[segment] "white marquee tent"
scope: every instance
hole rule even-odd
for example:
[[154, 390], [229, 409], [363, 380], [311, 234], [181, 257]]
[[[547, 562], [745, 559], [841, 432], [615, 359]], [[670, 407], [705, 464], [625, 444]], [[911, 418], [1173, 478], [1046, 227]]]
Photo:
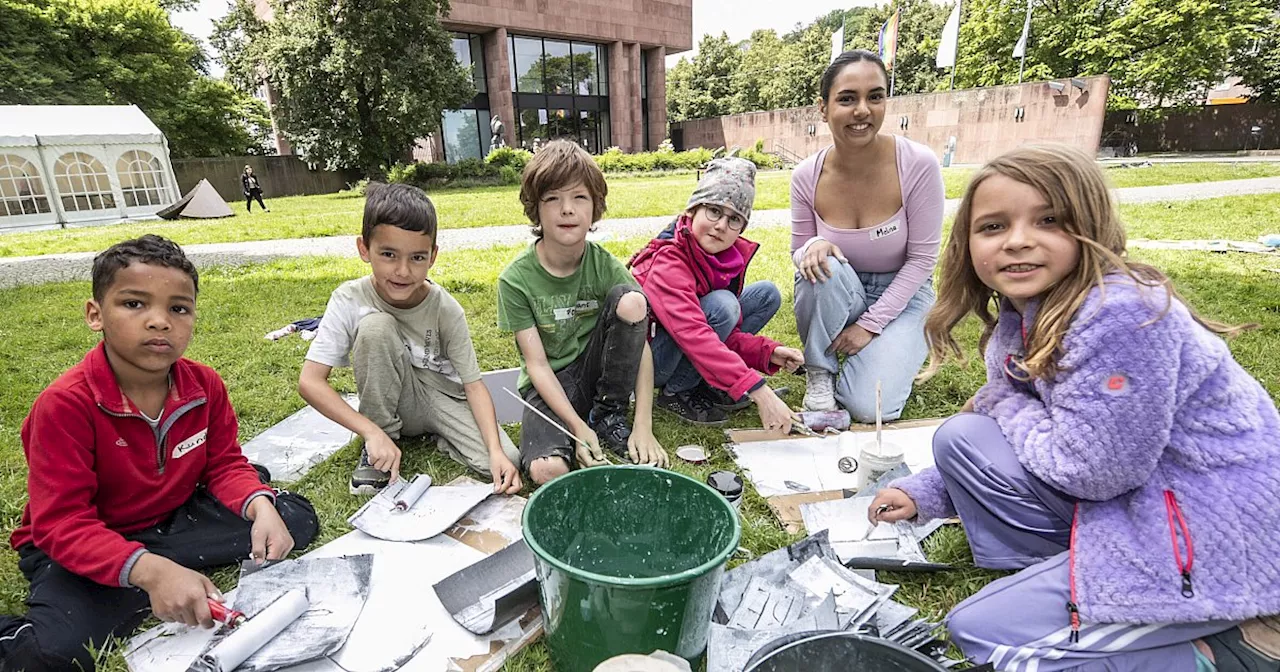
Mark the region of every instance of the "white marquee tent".
[[14, 106], [0, 106], [0, 230], [50, 228], [148, 218], [180, 197], [164, 135], [137, 106]]

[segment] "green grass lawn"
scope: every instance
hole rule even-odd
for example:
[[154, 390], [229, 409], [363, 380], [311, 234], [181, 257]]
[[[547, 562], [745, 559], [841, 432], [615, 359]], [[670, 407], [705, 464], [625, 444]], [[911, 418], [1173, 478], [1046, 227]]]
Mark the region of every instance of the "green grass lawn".
[[[196, 334], [188, 356], [214, 366], [227, 382], [241, 422], [241, 439], [245, 441], [304, 406], [294, 388], [307, 344], [294, 337], [273, 343], [263, 340], [263, 334], [290, 321], [320, 314], [333, 287], [368, 270], [354, 259], [307, 258], [203, 273]], [[0, 399], [0, 529], [7, 533], [17, 526], [25, 499], [26, 470], [18, 430], [35, 395], [97, 341], [80, 318], [89, 289], [87, 281], [0, 290], [0, 313], [7, 317], [0, 341], [0, 370], [5, 371], [5, 390]], [[1257, 321], [1264, 327], [1234, 340], [1230, 346], [1242, 364], [1265, 384], [1273, 397], [1280, 397], [1280, 305], [1280, 277], [1267, 270], [1279, 265], [1274, 259], [1253, 255], [1138, 251], [1134, 256], [1166, 270], [1195, 307], [1206, 316], [1230, 322]], [[510, 246], [481, 252], [442, 252], [432, 275], [464, 305], [483, 369], [512, 367], [519, 362], [512, 339], [496, 331], [495, 282], [497, 274], [520, 250]], [[934, 575], [887, 575], [885, 579], [902, 585], [898, 597], [937, 618], [996, 575], [974, 568], [961, 530], [946, 528], [929, 541], [928, 550], [932, 558], [960, 564], [960, 571]], [[346, 481], [357, 454], [354, 444], [314, 469], [293, 487], [313, 500], [323, 522], [320, 544], [350, 531], [345, 521], [361, 502], [347, 494]], [[978, 357], [946, 368], [936, 378], [918, 387], [906, 410], [905, 418], [941, 417], [955, 412], [983, 381]], [[754, 237], [765, 245], [751, 269], [752, 279], [772, 279], [784, 291], [784, 306], [764, 333], [792, 346], [800, 345], [790, 307], [792, 288], [786, 229], [759, 230]], [[658, 410], [655, 420], [655, 433], [667, 449], [694, 442], [710, 448], [711, 462], [700, 468], [678, 463], [673, 468], [701, 479], [713, 469], [734, 469], [719, 429], [693, 428]], [[748, 487], [743, 509], [743, 546], [759, 555], [798, 539], [784, 533], [758, 494]], [[438, 482], [462, 474], [463, 469], [419, 442], [406, 441], [405, 473], [428, 472]], [[6, 547], [0, 551], [0, 613], [21, 613], [27, 585], [16, 568], [17, 555]], [[548, 670], [545, 647], [539, 642], [517, 656], [505, 670]], [[784, 374], [778, 382], [791, 387], [787, 402], [799, 408], [803, 392], [802, 379]], [[624, 258], [645, 242], [637, 239], [608, 243], [611, 252]], [[734, 415], [730, 426], [758, 426], [758, 417], [751, 408]], [[977, 328], [970, 322], [963, 327], [961, 341], [971, 353], [976, 348]], [[126, 669], [117, 651], [103, 656], [104, 670]], [[232, 570], [217, 572], [214, 579], [225, 589], [235, 581]], [[336, 378], [341, 388], [355, 389], [348, 369]], [[1134, 228], [1165, 226], [1138, 222]]]
[[[0, 234], [0, 258], [54, 253], [99, 251], [116, 241], [148, 232], [164, 235], [182, 244], [298, 238], [350, 234], [359, 230], [364, 199], [347, 193], [327, 195], [270, 199], [271, 213], [244, 214], [242, 203], [232, 202], [235, 218], [203, 221], [190, 220], [131, 223], [53, 231]], [[443, 227], [456, 228], [520, 224], [526, 223], [515, 186], [436, 190], [431, 193]], [[683, 208], [696, 183], [695, 174], [687, 173], [656, 177], [610, 176], [609, 218], [673, 215]], [[1107, 168], [1107, 175], [1116, 187], [1145, 186], [1280, 175], [1280, 164], [1158, 164], [1148, 168]], [[769, 171], [758, 174], [755, 207], [758, 211], [789, 208], [789, 171]], [[966, 168], [949, 168], [943, 170], [948, 199], [960, 197], [973, 170]]]

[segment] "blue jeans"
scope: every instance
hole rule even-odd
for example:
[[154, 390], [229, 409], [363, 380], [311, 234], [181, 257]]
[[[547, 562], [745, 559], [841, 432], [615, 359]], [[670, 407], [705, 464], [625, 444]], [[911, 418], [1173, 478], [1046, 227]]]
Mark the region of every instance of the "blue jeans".
[[806, 369], [822, 370], [838, 375], [835, 390], [836, 400], [848, 411], [855, 422], [875, 422], [875, 392], [877, 380], [881, 382], [883, 420], [894, 420], [900, 416], [910, 394], [915, 377], [928, 354], [923, 329], [925, 318], [935, 299], [931, 283], [925, 283], [910, 300], [902, 312], [860, 352], [840, 363], [837, 355], [828, 350], [836, 337], [843, 329], [857, 321], [868, 308], [877, 301], [896, 276], [896, 272], [880, 273], [859, 272], [834, 257], [828, 257], [827, 262], [834, 275], [823, 282], [811, 283], [797, 272], [796, 277], [794, 307], [798, 332], [803, 342]]
[[[781, 307], [781, 295], [776, 286], [770, 281], [759, 281], [745, 287], [740, 297], [727, 290], [712, 291], [699, 300], [708, 323], [723, 343], [741, 321], [741, 331], [756, 335]], [[691, 390], [702, 381], [702, 377], [664, 328], [658, 324], [655, 335], [650, 344], [654, 365], [655, 387], [664, 388], [669, 395]]]

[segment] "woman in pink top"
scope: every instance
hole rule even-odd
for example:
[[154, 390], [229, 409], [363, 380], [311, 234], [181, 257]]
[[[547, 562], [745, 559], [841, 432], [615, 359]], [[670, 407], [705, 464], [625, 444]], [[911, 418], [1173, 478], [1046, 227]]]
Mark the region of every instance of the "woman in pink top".
[[896, 135], [879, 133], [884, 120], [888, 78], [882, 61], [871, 52], [859, 50], [842, 53], [822, 75], [820, 108], [835, 143], [802, 162], [795, 170], [791, 184], [793, 260], [796, 264], [795, 311], [799, 333], [803, 341], [807, 374], [806, 409], [834, 410], [837, 400], [858, 422], [874, 422], [876, 382], [881, 383], [884, 420], [898, 419], [911, 391], [913, 380], [928, 353], [922, 323], [935, 298], [930, 279], [937, 262], [945, 197], [938, 159], [928, 147]]

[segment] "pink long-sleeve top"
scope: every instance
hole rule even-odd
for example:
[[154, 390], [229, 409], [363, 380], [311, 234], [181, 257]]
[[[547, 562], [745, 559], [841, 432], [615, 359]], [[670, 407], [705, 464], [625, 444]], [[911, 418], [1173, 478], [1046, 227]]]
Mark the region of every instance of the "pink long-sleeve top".
[[856, 271], [878, 273], [897, 272], [896, 276], [877, 301], [857, 320], [857, 324], [874, 333], [879, 333], [902, 312], [912, 297], [930, 278], [937, 263], [945, 202], [945, 193], [940, 168], [935, 154], [924, 145], [895, 134], [896, 162], [904, 207], [880, 225], [858, 229], [831, 228], [814, 209], [816, 189], [826, 155], [833, 147], [828, 146], [798, 165], [791, 178], [792, 238], [793, 259], [812, 239], [821, 238], [836, 245]]

